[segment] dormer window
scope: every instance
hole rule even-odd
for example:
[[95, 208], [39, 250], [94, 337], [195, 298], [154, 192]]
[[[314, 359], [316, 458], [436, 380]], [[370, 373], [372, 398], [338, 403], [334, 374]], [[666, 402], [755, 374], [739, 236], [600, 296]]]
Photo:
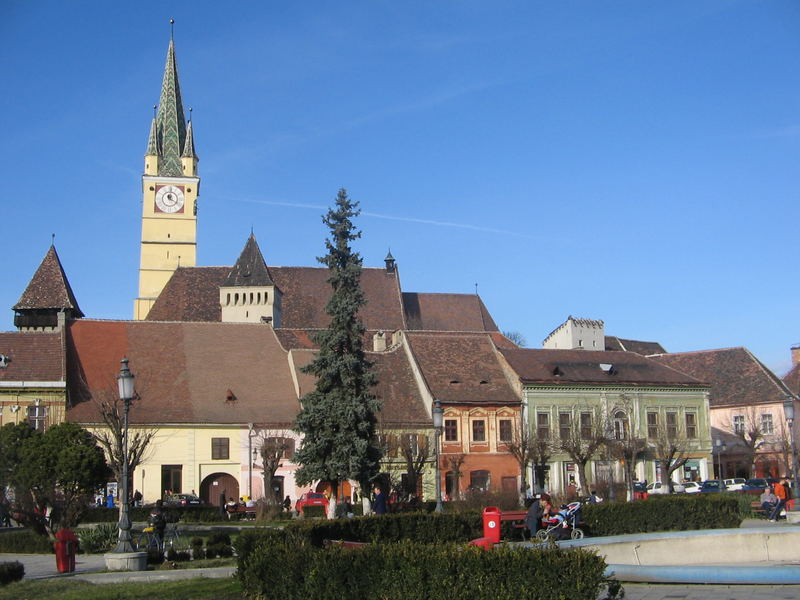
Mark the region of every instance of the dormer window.
[[6, 368], [11, 361], [12, 360], [9, 356], [2, 354], [0, 354], [0, 368]]
[[228, 402], [233, 402], [237, 400], [237, 399], [234, 393], [229, 389], [228, 389], [226, 393], [226, 396], [225, 401]]

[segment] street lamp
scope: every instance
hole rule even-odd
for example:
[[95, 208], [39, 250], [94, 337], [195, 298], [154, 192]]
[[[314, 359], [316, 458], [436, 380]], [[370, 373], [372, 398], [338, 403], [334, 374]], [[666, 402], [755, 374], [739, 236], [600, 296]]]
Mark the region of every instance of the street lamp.
[[722, 465], [722, 454], [726, 451], [727, 447], [725, 442], [717, 438], [716, 443], [717, 449], [718, 467], [717, 478], [721, 481], [723, 480]]
[[[795, 434], [793, 426], [794, 416], [794, 397], [790, 395], [784, 400], [783, 405], [784, 415], [787, 422], [790, 436], [792, 461], [792, 468], [794, 487], [794, 494], [796, 495], [800, 489], [798, 482], [797, 459], [797, 454], [795, 438]], [[796, 499], [793, 506], [794, 511], [800, 510]]]
[[434, 400], [434, 405], [432, 410], [433, 422], [435, 433], [435, 446], [434, 450], [435, 456], [435, 471], [436, 483], [435, 487], [436, 499], [436, 506], [435, 511], [439, 513], [443, 512], [441, 493], [440, 458], [440, 453], [439, 448], [443, 425], [443, 411], [441, 402], [438, 398]]
[[122, 474], [120, 506], [118, 544], [112, 553], [117, 554], [134, 552], [131, 542], [131, 524], [128, 512], [129, 503], [128, 476], [128, 416], [131, 402], [134, 397], [134, 376], [129, 370], [127, 358], [122, 358], [121, 363], [121, 368], [117, 377], [119, 390], [119, 396], [124, 405], [122, 457]]

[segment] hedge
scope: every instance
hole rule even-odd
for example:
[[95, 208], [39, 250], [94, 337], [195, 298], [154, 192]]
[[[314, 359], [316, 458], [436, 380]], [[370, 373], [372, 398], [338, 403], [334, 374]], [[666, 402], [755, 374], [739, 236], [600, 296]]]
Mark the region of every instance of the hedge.
[[[171, 506], [165, 506], [163, 509], [168, 522], [207, 522], [228, 521], [227, 515], [221, 513], [219, 507], [199, 506], [189, 506], [185, 507]], [[85, 523], [102, 523], [119, 522], [119, 508], [93, 507], [87, 510], [82, 520]], [[147, 522], [152, 508], [153, 507], [129, 507], [129, 517], [132, 522]]]
[[590, 535], [604, 536], [661, 531], [730, 528], [739, 527], [743, 517], [740, 506], [740, 494], [698, 493], [692, 494], [653, 496], [643, 501], [588, 504], [582, 508], [582, 516]]
[[5, 562], [0, 563], [0, 585], [4, 585], [21, 580], [24, 576], [25, 571], [23, 564], [17, 561]]
[[422, 544], [407, 541], [389, 544], [371, 544], [355, 549], [332, 547], [325, 550], [272, 538], [255, 545], [239, 557], [237, 573], [246, 595], [259, 598], [334, 600], [349, 597], [371, 600], [459, 600], [494, 600], [498, 598], [531, 599], [596, 600], [607, 581], [604, 576], [605, 562], [594, 553], [581, 550], [500, 548], [487, 552], [476, 547], [450, 543]]
[[27, 529], [23, 530], [3, 532], [0, 536], [0, 553], [10, 553], [14, 554], [25, 553], [42, 553], [40, 554], [54, 553], [54, 548], [53, 541], [46, 537]]

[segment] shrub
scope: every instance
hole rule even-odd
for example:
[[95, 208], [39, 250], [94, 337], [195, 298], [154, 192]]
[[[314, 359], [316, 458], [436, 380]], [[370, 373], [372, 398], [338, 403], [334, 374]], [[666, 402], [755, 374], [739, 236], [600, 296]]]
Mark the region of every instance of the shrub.
[[94, 527], [78, 529], [76, 532], [79, 538], [81, 551], [87, 554], [93, 554], [102, 553], [113, 547], [117, 543], [119, 531], [116, 525], [101, 523]]
[[24, 553], [41, 553], [43, 554], [54, 553], [53, 541], [47, 537], [39, 535], [30, 530], [4, 532], [0, 537], [0, 553], [11, 553], [15, 554]]
[[304, 506], [303, 509], [302, 514], [304, 518], [326, 518], [326, 511], [324, 506]]
[[215, 545], [220, 544], [231, 545], [231, 539], [229, 533], [223, 532], [215, 531], [217, 532], [212, 532], [208, 539], [207, 545]]
[[658, 531], [727, 528], [739, 527], [742, 519], [738, 497], [732, 494], [702, 494], [695, 494], [652, 496], [646, 500], [629, 503], [625, 502], [605, 503], [585, 505], [582, 510], [583, 519], [590, 534], [604, 536]]
[[250, 554], [239, 559], [238, 574], [245, 594], [254, 597], [278, 597], [286, 599], [338, 599], [346, 596], [367, 599], [440, 600], [456, 598], [468, 598], [476, 600], [504, 598], [569, 598], [573, 600], [595, 600], [606, 581], [604, 576], [605, 562], [595, 554], [580, 550], [500, 548], [487, 552], [476, 547], [453, 544], [419, 544], [407, 541], [395, 544], [372, 544], [356, 549], [334, 547], [324, 550], [273, 539], [256, 546]]
[[0, 585], [4, 585], [21, 580], [24, 576], [25, 572], [23, 564], [17, 561], [7, 562], [0, 563]]
[[164, 558], [163, 553], [159, 550], [151, 548], [147, 550], [147, 557], [146, 561], [148, 565], [149, 564], [158, 565], [164, 562]]

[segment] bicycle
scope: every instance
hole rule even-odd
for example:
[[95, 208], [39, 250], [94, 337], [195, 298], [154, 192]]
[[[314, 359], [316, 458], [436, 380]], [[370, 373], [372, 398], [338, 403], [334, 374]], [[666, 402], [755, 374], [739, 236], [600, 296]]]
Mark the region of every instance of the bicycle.
[[163, 545], [159, 536], [152, 527], [145, 527], [139, 535], [132, 539], [132, 543], [137, 550], [142, 551], [156, 550], [161, 551], [163, 550]]

